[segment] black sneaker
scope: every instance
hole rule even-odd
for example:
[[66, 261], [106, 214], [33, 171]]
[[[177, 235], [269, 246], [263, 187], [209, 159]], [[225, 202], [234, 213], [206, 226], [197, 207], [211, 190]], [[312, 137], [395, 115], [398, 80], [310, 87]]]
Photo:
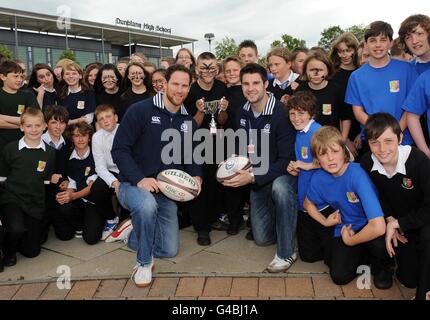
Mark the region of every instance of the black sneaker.
[[225, 222], [218, 219], [218, 220], [214, 222], [211, 226], [212, 231], [213, 230], [224, 231], [228, 230], [229, 226], [229, 224], [225, 223]]
[[384, 290], [387, 289], [391, 288], [393, 284], [393, 275], [391, 271], [381, 270], [381, 271], [374, 275], [374, 284], [376, 288]]
[[239, 231], [244, 229], [245, 227], [245, 221], [243, 220], [239, 221], [241, 222], [235, 223], [230, 223], [229, 228], [228, 226], [227, 234], [232, 235], [236, 235], [240, 232]]
[[209, 232], [203, 231], [199, 231], [198, 234], [197, 243], [202, 246], [207, 246], [211, 244], [211, 240], [209, 234]]

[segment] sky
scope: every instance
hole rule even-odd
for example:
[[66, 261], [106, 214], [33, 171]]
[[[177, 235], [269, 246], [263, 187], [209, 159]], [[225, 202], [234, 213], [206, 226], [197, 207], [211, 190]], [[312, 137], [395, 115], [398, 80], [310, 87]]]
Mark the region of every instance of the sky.
[[[322, 31], [328, 27], [338, 25], [342, 28], [346, 28], [356, 24], [367, 25], [374, 20], [383, 20], [391, 24], [396, 34], [402, 21], [411, 14], [430, 14], [430, 0], [360, 0], [356, 1], [322, 0], [217, 0], [210, 1], [192, 0], [164, 0], [160, 1], [136, 0], [76, 0], [72, 1], [62, 0], [2, 0], [0, 6], [10, 8], [46, 14], [57, 15], [57, 7], [64, 5], [69, 6], [72, 18], [111, 24], [115, 24], [115, 19], [132, 20], [139, 23], [148, 23], [172, 29], [172, 35], [198, 39], [194, 46], [196, 55], [209, 49], [209, 42], [203, 38], [205, 33], [214, 33], [215, 38], [212, 42], [212, 52], [217, 42], [227, 36], [234, 39], [237, 44], [246, 39], [251, 39], [255, 41], [259, 49], [260, 54], [265, 55], [270, 48], [270, 44], [275, 40], [280, 39], [282, 34], [288, 34], [297, 38], [305, 40], [308, 47], [316, 46]], [[176, 47], [174, 53], [180, 48]]]

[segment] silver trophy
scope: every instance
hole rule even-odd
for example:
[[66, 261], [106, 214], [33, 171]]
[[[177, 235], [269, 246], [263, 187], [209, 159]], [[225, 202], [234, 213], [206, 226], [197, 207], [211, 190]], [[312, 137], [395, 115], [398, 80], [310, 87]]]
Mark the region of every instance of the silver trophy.
[[216, 122], [214, 117], [219, 111], [220, 104], [221, 100], [215, 100], [213, 101], [209, 101], [204, 103], [204, 110], [205, 114], [210, 114], [212, 118], [210, 122], [210, 133], [216, 136], [217, 130]]

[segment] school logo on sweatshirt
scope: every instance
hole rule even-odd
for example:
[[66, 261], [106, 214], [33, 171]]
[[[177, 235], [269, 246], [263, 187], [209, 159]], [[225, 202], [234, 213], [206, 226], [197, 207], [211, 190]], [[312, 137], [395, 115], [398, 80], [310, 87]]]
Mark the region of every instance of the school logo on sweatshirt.
[[301, 157], [304, 159], [308, 159], [308, 148], [304, 146], [301, 149]]
[[85, 108], [85, 101], [78, 101], [77, 104], [77, 109], [82, 110]]
[[17, 110], [17, 114], [22, 115], [25, 110], [25, 105], [18, 105]]
[[322, 109], [323, 116], [324, 115], [331, 115], [332, 113], [332, 105], [330, 104], [323, 104]]
[[347, 192], [346, 194], [349, 202], [352, 203], [359, 203], [360, 201], [356, 194], [353, 192]]
[[392, 80], [394, 81], [390, 81], [390, 92], [392, 93], [396, 93], [400, 91], [400, 87], [399, 80]]
[[246, 119], [241, 119], [240, 121], [240, 125], [244, 127], [246, 127]]
[[263, 133], [267, 133], [270, 134], [271, 126], [270, 124], [266, 124], [263, 130], [265, 132]]
[[86, 166], [84, 175], [87, 176], [89, 175], [91, 171], [91, 167], [87, 167]]
[[46, 162], [44, 161], [38, 161], [37, 171], [40, 172], [44, 172], [44, 171], [46, 167]]
[[414, 188], [413, 181], [411, 179], [407, 178], [403, 178], [402, 183], [402, 187], [405, 189], [410, 190]]

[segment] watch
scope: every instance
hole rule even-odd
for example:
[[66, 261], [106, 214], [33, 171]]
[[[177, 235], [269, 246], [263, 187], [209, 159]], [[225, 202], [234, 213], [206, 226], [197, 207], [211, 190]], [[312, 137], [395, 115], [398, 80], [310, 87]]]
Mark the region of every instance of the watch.
[[251, 171], [250, 170], [251, 179], [251, 183], [254, 184], [255, 184], [255, 176], [253, 172]]

